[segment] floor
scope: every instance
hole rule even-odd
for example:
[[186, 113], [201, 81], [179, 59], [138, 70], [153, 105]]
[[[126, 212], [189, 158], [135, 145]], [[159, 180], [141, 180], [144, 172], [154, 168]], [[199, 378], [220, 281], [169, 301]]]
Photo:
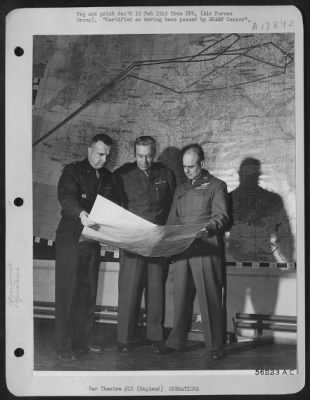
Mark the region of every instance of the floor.
[[251, 343], [238, 343], [227, 345], [225, 349], [225, 358], [218, 361], [206, 361], [204, 345], [201, 341], [189, 341], [187, 352], [176, 352], [165, 355], [153, 354], [151, 348], [144, 340], [144, 328], [139, 328], [137, 336], [137, 344], [134, 350], [128, 353], [118, 353], [116, 345], [116, 325], [108, 324], [96, 324], [96, 343], [104, 346], [105, 350], [103, 355], [86, 354], [79, 361], [67, 362], [58, 360], [54, 350], [53, 333], [54, 321], [50, 319], [35, 319], [34, 326], [34, 342], [35, 346], [34, 363], [34, 369], [42, 371], [63, 371], [67, 370], [84, 371], [100, 370], [98, 371], [151, 370], [219, 370], [269, 369], [296, 369], [296, 346], [292, 344], [273, 343], [269, 341], [263, 341], [255, 345]]

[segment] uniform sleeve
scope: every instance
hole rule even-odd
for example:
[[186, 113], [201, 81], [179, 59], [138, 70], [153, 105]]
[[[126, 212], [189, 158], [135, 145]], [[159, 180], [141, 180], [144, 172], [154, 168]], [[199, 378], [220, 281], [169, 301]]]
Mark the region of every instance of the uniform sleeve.
[[169, 193], [167, 195], [165, 206], [165, 219], [167, 222], [169, 215], [169, 214], [173, 201], [175, 191], [176, 187], [176, 181], [174, 173], [171, 169], [167, 169], [166, 176], [168, 184], [169, 189]]
[[171, 193], [172, 199], [175, 192], [176, 186], [176, 180], [174, 172], [170, 169], [168, 169], [167, 172], [167, 178]]
[[113, 196], [112, 201], [121, 206], [123, 206], [124, 198], [124, 193], [123, 184], [121, 176], [117, 173], [114, 172], [112, 175], [113, 192]]
[[178, 225], [179, 223], [179, 218], [177, 210], [177, 190], [174, 195], [172, 203], [168, 217], [167, 222], [168, 225]]
[[80, 213], [83, 209], [80, 202], [80, 186], [77, 179], [76, 174], [72, 166], [67, 166], [64, 170], [59, 180], [58, 185], [58, 199], [61, 206], [66, 215], [68, 215], [74, 218], [79, 218]]
[[128, 200], [124, 186], [124, 184], [123, 177], [119, 170], [117, 170], [113, 172], [113, 179], [115, 187], [116, 193], [116, 200], [115, 202], [120, 206], [127, 209], [128, 207]]
[[229, 212], [229, 208], [227, 188], [225, 182], [221, 182], [215, 189], [214, 196], [212, 200], [212, 213], [210, 218], [206, 226], [207, 229], [210, 234], [221, 233], [225, 231], [229, 226], [230, 221]]

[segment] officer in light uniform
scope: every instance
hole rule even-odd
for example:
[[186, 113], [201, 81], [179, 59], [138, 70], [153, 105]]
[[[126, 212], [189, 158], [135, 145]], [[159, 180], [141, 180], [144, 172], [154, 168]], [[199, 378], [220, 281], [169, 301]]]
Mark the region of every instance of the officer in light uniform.
[[94, 226], [88, 215], [98, 194], [112, 200], [117, 200], [117, 189], [114, 176], [104, 166], [111, 152], [112, 141], [110, 137], [104, 134], [98, 134], [92, 140], [88, 149], [88, 157], [82, 161], [71, 163], [64, 168], [58, 184], [58, 199], [62, 208], [62, 217], [56, 232], [56, 289], [55, 293], [56, 313], [55, 327], [57, 352], [59, 358], [63, 360], [74, 361], [78, 359], [80, 354], [90, 351], [98, 354], [102, 352], [102, 347], [94, 345], [92, 339], [93, 316], [96, 299], [98, 276], [100, 260], [100, 248], [99, 243], [89, 241], [79, 242], [83, 226]]
[[[146, 335], [148, 340], [153, 344], [154, 352], [158, 352], [163, 340], [163, 321], [165, 280], [167, 273], [167, 260], [160, 258], [148, 258], [125, 251], [121, 251], [120, 258], [118, 317], [117, 337], [119, 351], [126, 351], [132, 350], [141, 299], [141, 295], [145, 285], [146, 277], [147, 295], [147, 330]], [[133, 213], [155, 224], [164, 225], [168, 216], [175, 188], [175, 180], [173, 172], [162, 164], [153, 162], [156, 152], [156, 142], [151, 136], [142, 136], [137, 138], [134, 145], [136, 162], [126, 164], [114, 172], [121, 180], [123, 192], [122, 197], [123, 206]]]
[[228, 198], [226, 184], [203, 169], [204, 163], [204, 154], [200, 144], [187, 145], [182, 151], [183, 159], [183, 166], [187, 181], [177, 187], [168, 220], [168, 224], [192, 224], [205, 222], [205, 229], [201, 232], [200, 236], [186, 252], [176, 257], [173, 266], [174, 298], [174, 326], [166, 342], [166, 346], [161, 353], [162, 354], [175, 350], [183, 350], [185, 346], [188, 326], [188, 313], [191, 309], [189, 302], [189, 289], [192, 278], [197, 294], [205, 337], [207, 353], [207, 358], [219, 359], [223, 355], [222, 350], [224, 334], [223, 330], [224, 324], [223, 296], [224, 270], [224, 255], [223, 236], [229, 222], [228, 207]]

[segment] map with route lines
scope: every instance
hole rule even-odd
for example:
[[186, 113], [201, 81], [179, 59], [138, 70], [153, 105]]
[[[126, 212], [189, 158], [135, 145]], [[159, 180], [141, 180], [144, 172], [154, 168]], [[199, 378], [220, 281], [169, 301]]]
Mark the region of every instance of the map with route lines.
[[[199, 142], [204, 148], [209, 171], [226, 182], [231, 193], [235, 223], [227, 237], [227, 258], [231, 260], [254, 260], [286, 261], [293, 260], [296, 235], [295, 172], [295, 105], [294, 34], [231, 34], [133, 35], [34, 36], [33, 60], [33, 171], [34, 193], [34, 236], [53, 240], [60, 217], [56, 193], [56, 185], [64, 165], [85, 157], [89, 139], [98, 132], [106, 132], [115, 139], [116, 144], [108, 168], [112, 170], [124, 163], [133, 160], [133, 141], [140, 135], [151, 135], [158, 141], [158, 158], [174, 170], [179, 183], [183, 178], [182, 167], [180, 163], [180, 148], [191, 142]], [[248, 179], [240, 183], [245, 170]]]

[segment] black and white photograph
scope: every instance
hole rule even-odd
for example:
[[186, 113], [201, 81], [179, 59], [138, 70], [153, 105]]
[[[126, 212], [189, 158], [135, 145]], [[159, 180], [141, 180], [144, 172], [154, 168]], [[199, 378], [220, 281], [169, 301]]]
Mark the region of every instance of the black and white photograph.
[[[303, 28], [299, 11], [293, 7], [182, 7], [119, 7], [17, 10], [7, 17], [7, 86], [8, 90], [6, 152], [12, 156], [7, 164], [7, 236], [7, 383], [13, 393], [19, 395], [80, 395], [94, 396], [248, 394], [250, 386], [253, 394], [284, 394], [297, 392], [304, 385], [304, 223], [302, 45]], [[26, 171], [22, 178], [14, 169], [14, 159]], [[23, 383], [17, 387], [13, 374], [21, 376]], [[28, 21], [19, 32], [17, 28], [20, 19]], [[23, 243], [23, 250], [15, 251], [14, 242]]]

